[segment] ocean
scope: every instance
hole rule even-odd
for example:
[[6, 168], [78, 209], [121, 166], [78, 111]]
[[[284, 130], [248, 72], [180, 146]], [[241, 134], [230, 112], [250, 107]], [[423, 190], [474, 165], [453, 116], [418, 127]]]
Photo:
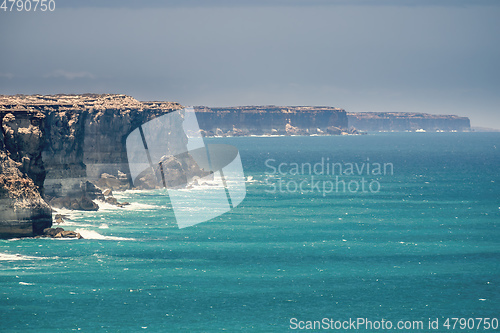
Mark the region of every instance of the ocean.
[[[56, 331], [117, 332], [214, 332], [225, 331], [280, 332], [306, 329], [366, 332], [400, 331], [405, 332], [500, 332], [500, 133], [473, 133], [378, 133], [354, 136], [209, 138], [206, 142], [231, 144], [239, 149], [246, 180], [246, 198], [239, 206], [213, 220], [183, 229], [176, 228], [174, 213], [165, 190], [115, 192], [118, 201], [127, 201], [132, 204], [124, 208], [103, 204], [98, 212], [60, 212], [71, 217], [60, 227], [79, 231], [86, 239], [24, 239], [0, 240], [0, 332], [52, 332]], [[199, 186], [196, 191], [210, 191], [210, 186]]]

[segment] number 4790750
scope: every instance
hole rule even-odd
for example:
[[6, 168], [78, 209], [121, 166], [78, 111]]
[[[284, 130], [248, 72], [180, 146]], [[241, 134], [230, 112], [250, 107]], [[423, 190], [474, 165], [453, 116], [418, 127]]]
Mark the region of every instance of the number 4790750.
[[43, 11], [41, 12], [50, 11], [54, 11], [56, 6], [55, 1], [53, 0], [4, 0], [0, 6], [0, 11], [19, 11], [19, 12], [23, 11], [27, 12], [34, 11], [32, 12], [39, 11]]

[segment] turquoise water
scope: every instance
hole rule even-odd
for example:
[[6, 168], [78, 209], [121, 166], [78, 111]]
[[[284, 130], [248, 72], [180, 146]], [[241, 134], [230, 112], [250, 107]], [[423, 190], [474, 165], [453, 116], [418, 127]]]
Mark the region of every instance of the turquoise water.
[[[25, 331], [44, 332], [80, 330], [89, 332], [186, 331], [230, 331], [282, 332], [290, 330], [290, 319], [307, 320], [366, 318], [373, 321], [384, 319], [395, 323], [400, 320], [422, 321], [427, 325], [429, 318], [440, 319], [439, 332], [451, 331], [441, 325], [447, 317], [500, 318], [500, 174], [500, 135], [496, 133], [382, 133], [363, 136], [241, 138], [220, 138], [207, 141], [234, 145], [239, 148], [247, 181], [247, 197], [237, 208], [211, 221], [181, 230], [176, 229], [173, 212], [163, 191], [120, 193], [117, 199], [134, 203], [125, 209], [104, 206], [101, 212], [71, 213], [71, 219], [62, 227], [72, 230], [79, 229], [89, 240], [28, 239], [0, 241], [0, 331], [13, 332]], [[291, 174], [290, 167], [281, 169], [286, 173], [272, 175], [269, 166], [284, 163], [318, 163], [323, 159], [343, 164], [390, 163], [394, 170], [385, 174], [341, 175], [340, 180], [359, 182], [362, 177], [381, 186], [378, 192], [310, 192], [295, 190], [294, 184], [310, 185], [312, 176], [323, 185], [335, 182], [335, 175]], [[273, 185], [285, 184], [285, 190], [272, 193]]]

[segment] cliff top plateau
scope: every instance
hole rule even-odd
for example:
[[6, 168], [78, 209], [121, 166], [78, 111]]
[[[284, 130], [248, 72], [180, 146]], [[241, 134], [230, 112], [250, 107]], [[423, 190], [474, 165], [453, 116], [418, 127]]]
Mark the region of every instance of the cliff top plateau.
[[51, 111], [79, 110], [84, 109], [100, 110], [111, 109], [117, 110], [134, 109], [142, 110], [155, 108], [160, 109], [176, 109], [181, 108], [180, 104], [169, 102], [141, 102], [132, 97], [121, 94], [83, 94], [79, 95], [65, 94], [58, 94], [56, 95], [0, 95], [0, 111], [32, 111], [36, 110]]

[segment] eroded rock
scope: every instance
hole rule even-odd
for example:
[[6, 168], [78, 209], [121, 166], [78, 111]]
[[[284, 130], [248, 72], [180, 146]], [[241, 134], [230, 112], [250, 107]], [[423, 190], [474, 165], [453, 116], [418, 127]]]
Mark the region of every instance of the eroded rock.
[[73, 238], [82, 239], [84, 238], [80, 235], [81, 234], [74, 231], [66, 230], [62, 229], [64, 228], [56, 227], [58, 228], [47, 228], [43, 230], [43, 234], [42, 236], [53, 238]]
[[56, 208], [62, 209], [60, 208], [75, 210], [92, 211], [96, 211], [100, 208], [96, 203], [86, 196], [82, 196], [78, 198], [67, 196], [60, 198], [52, 198], [50, 201], [50, 205]]

